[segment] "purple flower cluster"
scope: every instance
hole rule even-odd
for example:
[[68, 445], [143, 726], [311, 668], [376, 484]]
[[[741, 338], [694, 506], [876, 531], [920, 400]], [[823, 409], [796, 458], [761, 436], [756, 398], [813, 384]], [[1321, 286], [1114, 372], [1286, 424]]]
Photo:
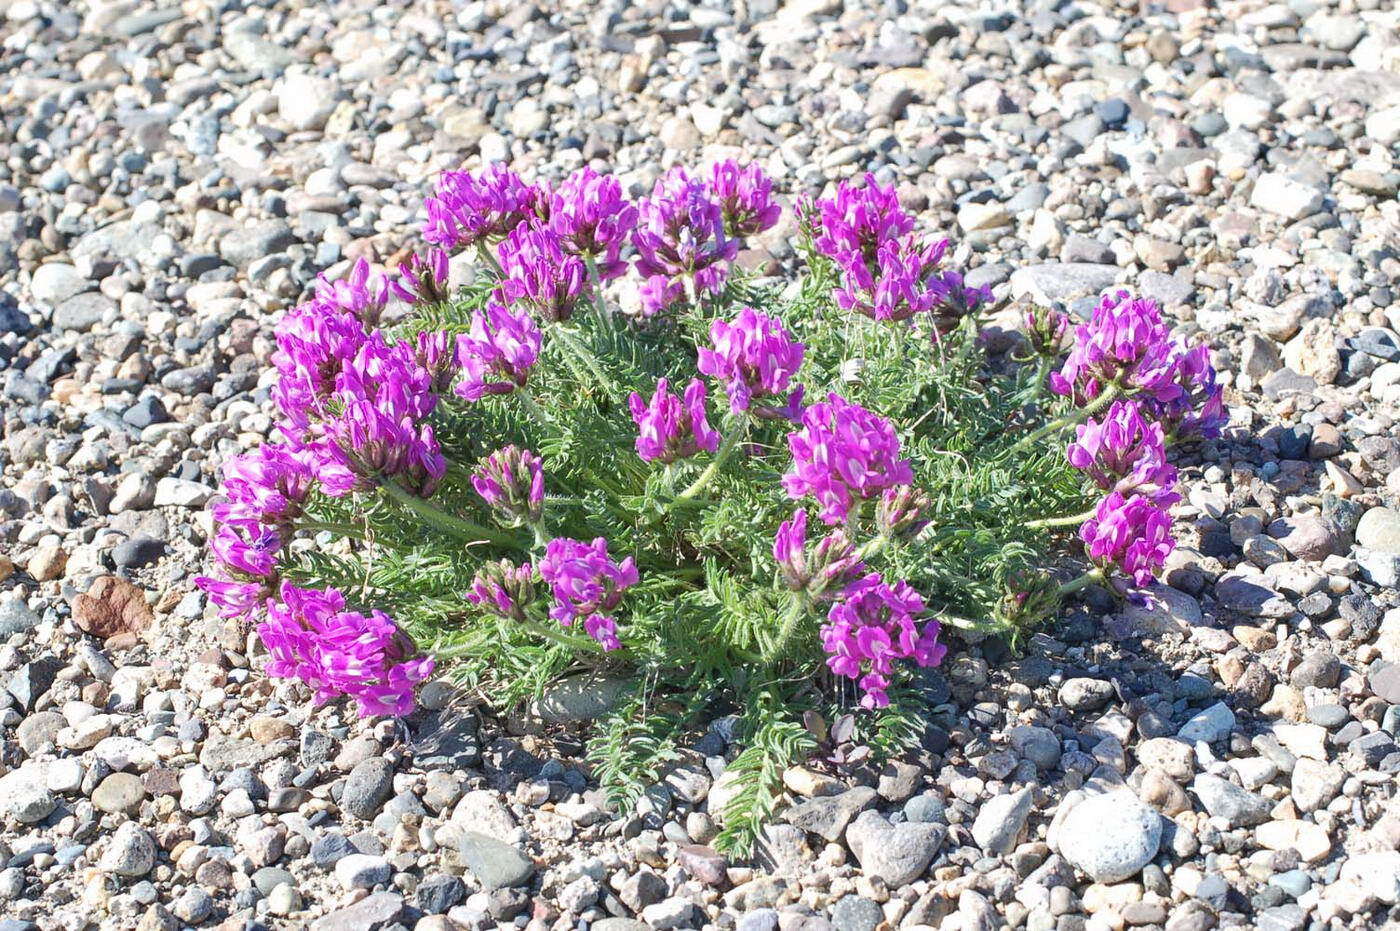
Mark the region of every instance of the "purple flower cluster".
[[886, 707], [889, 703], [888, 690], [895, 660], [910, 659], [921, 667], [936, 666], [943, 658], [947, 647], [937, 642], [942, 626], [934, 619], [920, 625], [915, 617], [925, 610], [923, 598], [904, 581], [889, 586], [878, 573], [870, 573], [846, 589], [842, 597], [828, 612], [828, 623], [822, 627], [820, 634], [829, 669], [835, 674], [857, 681], [864, 694], [861, 703], [866, 708]]
[[872, 175], [866, 175], [863, 187], [841, 181], [834, 198], [818, 200], [808, 216], [815, 223], [815, 247], [838, 264], [842, 283], [834, 292], [839, 306], [876, 319], [904, 321], [918, 314], [935, 314], [936, 333], [945, 331], [965, 312], [990, 299], [989, 291], [965, 287], [961, 274], [939, 270], [948, 246], [947, 239], [927, 242], [913, 232], [915, 223], [899, 204], [894, 187], [881, 188]]
[[708, 180], [710, 193], [718, 201], [726, 234], [734, 239], [756, 235], [774, 227], [781, 216], [781, 208], [772, 198], [772, 182], [755, 162], [741, 168], [733, 159], [714, 163]]
[[[745, 306], [732, 323], [718, 320], [712, 322], [710, 332], [712, 348], [698, 348], [698, 368], [700, 372], [723, 381], [728, 392], [731, 410], [736, 414], [748, 410], [755, 400], [785, 394], [803, 359], [805, 347], [776, 319]], [[755, 412], [761, 415], [786, 416], [788, 412], [764, 408]], [[796, 397], [789, 397], [787, 408], [794, 408], [801, 402], [801, 395], [795, 392]]]
[[600, 175], [589, 167], [584, 167], [565, 180], [549, 198], [548, 230], [560, 239], [561, 246], [571, 254], [593, 260], [600, 278], [605, 281], [620, 276], [625, 272], [627, 263], [621, 259], [621, 251], [637, 222], [637, 208], [624, 198], [620, 182], [615, 177]]
[[643, 460], [669, 463], [692, 456], [700, 451], [715, 452], [721, 437], [708, 424], [705, 406], [707, 392], [703, 382], [693, 378], [685, 389], [683, 399], [670, 392], [668, 379], [658, 380], [657, 388], [648, 403], [639, 393], [631, 393], [629, 400], [629, 409], [639, 431], [635, 444], [637, 452]]
[[1075, 328], [1075, 343], [1060, 371], [1050, 376], [1051, 389], [1080, 403], [1095, 398], [1111, 384], [1139, 396], [1146, 413], [1164, 422], [1170, 435], [1218, 436], [1226, 420], [1222, 394], [1205, 345], [1192, 347], [1172, 338], [1156, 301], [1133, 297], [1125, 290], [1104, 297], [1087, 322]]
[[456, 345], [456, 360], [465, 377], [454, 392], [468, 401], [476, 401], [489, 394], [505, 394], [524, 386], [530, 371], [538, 359], [542, 343], [542, 335], [536, 323], [527, 313], [515, 311], [500, 303], [492, 302], [483, 310], [474, 311], [469, 332], [459, 336]]
[[1168, 464], [1162, 424], [1146, 420], [1137, 401], [1114, 401], [1101, 423], [1091, 418], [1077, 427], [1077, 437], [1067, 448], [1067, 458], [1071, 465], [1082, 471], [1102, 490], [1144, 495], [1165, 508], [1180, 498], [1173, 490], [1176, 480], [1176, 469]]
[[914, 478], [909, 460], [899, 459], [900, 443], [889, 421], [831, 392], [827, 401], [812, 405], [802, 415], [800, 429], [788, 435], [788, 440], [793, 459], [793, 470], [783, 476], [784, 487], [791, 498], [812, 495], [821, 506], [820, 518], [829, 525], [845, 522], [855, 503], [875, 496], [891, 487], [910, 484]]
[[437, 303], [446, 299], [449, 274], [449, 255], [444, 249], [429, 248], [424, 256], [416, 254], [399, 265], [399, 277], [389, 284], [394, 294], [407, 304], [422, 303]]
[[549, 615], [567, 628], [579, 617], [583, 618], [585, 631], [607, 651], [620, 648], [615, 619], [610, 614], [620, 602], [623, 590], [639, 582], [639, 574], [631, 556], [618, 563], [609, 558], [607, 541], [600, 537], [590, 544], [560, 536], [549, 541], [545, 554], [538, 567], [541, 578], [550, 585], [555, 601]]
[[650, 197], [643, 199], [638, 207], [638, 222], [632, 234], [632, 242], [638, 253], [636, 268], [644, 279], [641, 291], [644, 315], [651, 316], [670, 308], [693, 294], [719, 292], [728, 276], [729, 264], [737, 255], [739, 242], [726, 233], [722, 208], [703, 181], [691, 178], [684, 168], [677, 165], [657, 181]]
[[809, 549], [807, 542], [808, 515], [805, 509], [798, 509], [790, 520], [781, 524], [774, 538], [773, 554], [785, 583], [794, 591], [802, 591], [815, 598], [833, 600], [864, 574], [865, 566], [843, 529], [838, 529], [829, 533]]
[[318, 704], [343, 694], [356, 699], [362, 717], [381, 715], [403, 716], [413, 709], [413, 689], [430, 675], [435, 665], [431, 657], [417, 657], [413, 643], [385, 613], [375, 610], [367, 615], [346, 610], [345, 597], [336, 589], [303, 589], [284, 582], [280, 592], [280, 602], [269, 603], [266, 621], [258, 626], [259, 636], [271, 655], [265, 670], [270, 676], [301, 679], [313, 689]]
[[482, 498], [507, 524], [522, 523], [533, 526], [538, 524], [542, 517], [544, 497], [544, 478], [541, 458], [531, 452], [510, 444], [483, 459], [471, 478], [472, 486]]
[[435, 194], [425, 200], [426, 220], [423, 231], [423, 240], [448, 250], [464, 249], [479, 243], [491, 243], [504, 237], [534, 214], [542, 196], [540, 188], [526, 183], [514, 172], [502, 164], [496, 162], [477, 175], [467, 172], [444, 172], [439, 178]]
[[522, 223], [501, 243], [498, 252], [504, 276], [496, 292], [497, 299], [507, 305], [523, 304], [542, 320], [561, 321], [569, 319], [587, 283], [587, 271], [583, 259], [565, 251], [563, 239], [548, 228], [534, 228]]
[[1118, 568], [1139, 587], [1150, 584], [1156, 571], [1160, 569], [1175, 545], [1171, 533], [1171, 517], [1162, 507], [1147, 497], [1137, 494], [1126, 496], [1114, 490], [1101, 500], [1094, 515], [1081, 526], [1080, 534], [1091, 560], [1106, 571]]

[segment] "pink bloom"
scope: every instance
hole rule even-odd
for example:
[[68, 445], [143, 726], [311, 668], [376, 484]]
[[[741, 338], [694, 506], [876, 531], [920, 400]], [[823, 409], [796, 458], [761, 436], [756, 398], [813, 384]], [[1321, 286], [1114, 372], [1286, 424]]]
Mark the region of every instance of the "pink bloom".
[[623, 195], [621, 184], [615, 177], [600, 175], [590, 167], [585, 166], [564, 181], [550, 198], [548, 229], [558, 237], [564, 249], [574, 255], [593, 258], [601, 281], [621, 276], [627, 265], [620, 257], [621, 249], [637, 223], [637, 210]]
[[781, 208], [772, 199], [772, 182], [755, 162], [741, 168], [736, 161], [729, 159], [713, 164], [708, 181], [709, 192], [719, 203], [727, 235], [734, 238], [756, 235], [775, 226], [781, 214]]
[[1050, 376], [1052, 390], [1081, 401], [1093, 399], [1110, 383], [1120, 380], [1128, 388], [1142, 391], [1162, 401], [1172, 401], [1182, 390], [1174, 382], [1173, 347], [1158, 305], [1152, 300], [1132, 298], [1126, 290], [1103, 298], [1088, 322], [1075, 328], [1075, 344], [1059, 372]]
[[628, 400], [631, 414], [640, 431], [634, 446], [643, 460], [667, 463], [692, 456], [701, 450], [715, 452], [721, 436], [708, 425], [705, 408], [706, 390], [700, 379], [692, 379], [684, 392], [684, 401], [671, 393], [667, 379], [659, 380], [650, 402], [645, 402], [640, 394], [633, 392]]
[[473, 487], [486, 503], [509, 523], [522, 522], [533, 526], [541, 520], [544, 497], [544, 484], [541, 458], [529, 451], [511, 444], [483, 459], [471, 480]]
[[1125, 496], [1114, 490], [1099, 503], [1094, 516], [1082, 525], [1080, 532], [1091, 560], [1105, 570], [1118, 569], [1139, 587], [1150, 584], [1156, 570], [1161, 568], [1175, 544], [1171, 534], [1172, 519], [1165, 509], [1142, 495]]
[[518, 566], [513, 565], [507, 560], [485, 564], [477, 573], [464, 597], [468, 602], [505, 620], [523, 621], [526, 617], [525, 610], [534, 600], [534, 566], [528, 562]]
[[500, 304], [488, 303], [484, 312], [480, 310], [473, 312], [470, 331], [457, 337], [457, 361], [465, 376], [455, 393], [470, 401], [480, 400], [484, 395], [508, 393], [525, 384], [529, 371], [537, 361], [542, 343], [541, 331], [528, 314], [516, 312]]
[[505, 236], [531, 216], [542, 193], [539, 188], [527, 184], [515, 173], [500, 163], [494, 163], [476, 175], [466, 172], [444, 172], [439, 178], [435, 194], [425, 200], [426, 221], [423, 232], [423, 240], [448, 250], [467, 248], [480, 242], [493, 242]]
[[545, 556], [538, 565], [541, 578], [551, 586], [555, 603], [549, 615], [567, 628], [578, 618], [583, 616], [585, 631], [608, 651], [620, 647], [612, 612], [620, 602], [623, 590], [638, 583], [639, 577], [633, 558], [629, 557], [617, 564], [609, 557], [606, 539], [599, 537], [590, 544], [567, 538], [554, 538], [547, 544]]
[[718, 293], [728, 276], [729, 264], [737, 255], [738, 241], [726, 236], [721, 206], [712, 199], [703, 182], [691, 179], [682, 167], [676, 166], [658, 180], [650, 197], [641, 201], [638, 210], [638, 223], [632, 234], [632, 242], [638, 252], [637, 269], [642, 278], [661, 280], [648, 283], [642, 292], [644, 315], [651, 316], [671, 306], [656, 302], [669, 298], [678, 300], [687, 280], [696, 292]]
[[415, 254], [399, 266], [399, 277], [390, 283], [393, 293], [406, 303], [438, 303], [446, 299], [449, 274], [449, 255], [444, 249], [429, 248], [424, 255]]
[[698, 349], [698, 368], [700, 372], [724, 381], [729, 395], [731, 410], [736, 413], [748, 410], [754, 400], [784, 394], [801, 364], [806, 347], [794, 339], [778, 320], [745, 306], [732, 323], [718, 320], [712, 322], [710, 332], [712, 347]]
[[504, 275], [495, 294], [496, 300], [509, 305], [524, 304], [542, 319], [550, 321], [568, 320], [586, 284], [587, 274], [584, 263], [578, 256], [564, 252], [559, 236], [547, 229], [533, 229], [522, 223], [499, 246], [500, 261]]
[[323, 274], [317, 278], [317, 301], [328, 311], [347, 311], [368, 326], [376, 325], [387, 303], [391, 285], [385, 275], [371, 272], [369, 262], [361, 257], [353, 264], [349, 276], [332, 282]]
[[299, 678], [314, 690], [318, 704], [344, 694], [357, 700], [362, 717], [381, 715], [401, 716], [413, 711], [413, 689], [430, 675], [435, 662], [429, 657], [415, 658], [416, 648], [387, 615], [377, 610], [366, 615], [345, 610], [345, 597], [336, 589], [303, 589], [284, 582], [280, 602], [269, 604], [267, 621], [258, 626], [259, 635], [271, 655], [265, 670], [274, 677]]
[[1149, 424], [1143, 417], [1138, 402], [1129, 400], [1113, 402], [1101, 424], [1092, 418], [1077, 427], [1077, 438], [1067, 448], [1067, 458], [1071, 465], [1085, 472], [1101, 489], [1118, 491], [1126, 495], [1136, 492], [1148, 496], [1165, 507], [1180, 499], [1173, 490], [1176, 480], [1176, 469], [1167, 463], [1162, 426], [1155, 422]]
[[920, 626], [914, 617], [925, 610], [924, 600], [906, 583], [886, 584], [879, 573], [870, 573], [847, 589], [842, 598], [828, 610], [828, 623], [821, 628], [821, 643], [828, 655], [827, 664], [832, 673], [857, 681], [865, 693], [861, 704], [867, 708], [885, 707], [890, 703], [887, 692], [896, 660], [911, 659], [920, 667], [938, 666], [946, 653], [946, 647], [937, 641], [942, 626], [934, 619]]
[[815, 597], [829, 599], [835, 598], [864, 572], [865, 567], [843, 530], [834, 530], [809, 549], [807, 545], [807, 511], [799, 508], [790, 520], [781, 524], [774, 538], [773, 554], [785, 583], [793, 590], [804, 591]]
[[256, 611], [270, 594], [269, 586], [264, 581], [243, 582], [208, 576], [198, 576], [193, 581], [202, 590], [206, 592], [211, 603], [219, 609], [219, 616], [225, 618], [235, 618], [248, 617]]
[[890, 487], [912, 483], [913, 475], [909, 460], [899, 459], [900, 443], [890, 422], [832, 392], [827, 401], [813, 405], [802, 415], [801, 428], [789, 435], [788, 440], [793, 459], [793, 470], [783, 476], [784, 488], [792, 499], [812, 494], [821, 506], [820, 518], [828, 524], [845, 522], [855, 501], [874, 497]]

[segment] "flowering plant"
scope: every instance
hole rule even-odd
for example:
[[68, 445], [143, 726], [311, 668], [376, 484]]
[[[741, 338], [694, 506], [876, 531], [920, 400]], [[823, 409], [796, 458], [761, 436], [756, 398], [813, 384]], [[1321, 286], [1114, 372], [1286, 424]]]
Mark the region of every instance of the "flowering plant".
[[[1027, 315], [1024, 342], [1037, 364], [987, 354], [979, 337], [989, 297], [948, 266], [949, 243], [922, 234], [893, 191], [869, 177], [799, 207], [798, 246], [806, 267], [793, 284], [749, 279], [735, 265], [740, 250], [783, 220], [771, 180], [756, 166], [726, 162], [694, 174], [675, 167], [634, 203], [617, 180], [585, 168], [557, 184], [529, 183], [504, 166], [446, 174], [425, 205], [424, 252], [385, 274], [360, 261], [282, 319], [274, 358], [277, 441], [229, 462], [211, 546], [215, 570], [197, 581], [223, 616], [257, 625], [271, 675], [301, 680], [318, 702], [350, 697], [364, 715], [410, 715], [417, 686], [435, 673], [456, 677], [502, 707], [539, 695], [558, 679], [580, 673], [621, 678], [626, 695], [600, 726], [597, 773], [614, 788], [635, 792], [658, 773], [672, 743], [707, 716], [738, 708], [736, 772], [748, 783], [723, 813], [723, 843], [741, 847], [771, 807], [770, 777], [816, 746], [801, 721], [858, 708], [876, 748], [889, 753], [916, 734], [923, 701], [938, 693], [931, 673], [961, 638], [1018, 637], [1055, 612], [1068, 594], [1093, 584], [1121, 597], [1139, 597], [1172, 548], [1170, 508], [1178, 501], [1168, 443], [1218, 433], [1225, 415], [1207, 350], [1175, 340], [1154, 303], [1115, 293], [1072, 333], [1064, 316], [1044, 308]], [[469, 262], [475, 278], [463, 288], [450, 281]]]

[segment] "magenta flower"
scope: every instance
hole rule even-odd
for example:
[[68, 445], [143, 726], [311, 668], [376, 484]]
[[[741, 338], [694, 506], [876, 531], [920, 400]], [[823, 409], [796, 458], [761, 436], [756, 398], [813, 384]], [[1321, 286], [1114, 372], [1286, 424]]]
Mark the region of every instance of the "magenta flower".
[[773, 554], [785, 583], [794, 591], [805, 591], [812, 597], [828, 600], [838, 597], [842, 591], [859, 579], [866, 568], [843, 530], [833, 530], [809, 549], [807, 545], [807, 511], [798, 509], [790, 520], [781, 524], [774, 538]]
[[538, 565], [541, 578], [551, 586], [555, 604], [549, 615], [567, 628], [578, 618], [583, 616], [586, 633], [609, 651], [620, 647], [615, 620], [610, 614], [620, 602], [623, 590], [638, 583], [639, 575], [631, 556], [616, 564], [609, 556], [606, 539], [599, 537], [590, 544], [567, 538], [555, 538], [547, 544], [545, 556]]
[[818, 200], [808, 213], [814, 221], [816, 236], [814, 243], [818, 251], [836, 261], [842, 267], [859, 265], [869, 268], [877, 264], [881, 246], [904, 237], [914, 229], [915, 220], [900, 207], [894, 185], [884, 188], [880, 187], [872, 174], [866, 174], [863, 188], [845, 181], [839, 182], [835, 198]]
[[524, 386], [529, 372], [538, 359], [542, 338], [539, 328], [528, 314], [516, 312], [499, 303], [487, 303], [484, 313], [479, 310], [473, 313], [470, 331], [459, 336], [457, 342], [457, 361], [466, 378], [455, 390], [456, 394], [470, 401], [476, 401], [488, 394], [504, 394]]
[[710, 194], [719, 203], [726, 234], [733, 238], [757, 235], [775, 226], [781, 214], [781, 208], [772, 199], [772, 182], [755, 162], [741, 168], [736, 161], [729, 159], [717, 163], [712, 166], [708, 182]]
[[[643, 314], [650, 316], [665, 310], [683, 294], [687, 285], [696, 292], [718, 293], [728, 275], [728, 265], [737, 255], [739, 242], [726, 236], [721, 208], [710, 196], [703, 183], [692, 178], [678, 165], [657, 181], [651, 196], [641, 201], [638, 211], [638, 223], [632, 234], [633, 245], [638, 251], [637, 270], [648, 282], [642, 290]], [[657, 303], [669, 299], [671, 303]]]
[[601, 281], [622, 276], [627, 263], [620, 258], [621, 250], [637, 223], [637, 208], [624, 198], [621, 183], [614, 177], [599, 174], [586, 166], [568, 177], [550, 198], [548, 229], [558, 237], [564, 249], [574, 255], [593, 259]]
[[318, 704], [343, 695], [356, 699], [361, 717], [381, 715], [402, 716], [413, 711], [413, 688], [429, 677], [435, 664], [431, 657], [416, 657], [416, 647], [387, 614], [376, 610], [367, 615], [345, 610], [345, 597], [336, 589], [303, 589], [284, 582], [281, 591], [281, 602], [269, 604], [267, 620], [258, 627], [259, 636], [271, 655], [265, 669], [270, 676], [300, 679], [313, 689]]
[[909, 659], [922, 668], [939, 665], [946, 653], [946, 647], [937, 641], [942, 626], [934, 619], [920, 626], [914, 617], [925, 610], [924, 600], [906, 583], [901, 581], [892, 586], [884, 582], [879, 573], [871, 573], [849, 588], [828, 613], [828, 622], [820, 631], [822, 646], [828, 655], [827, 666], [835, 674], [857, 681], [864, 693], [861, 704], [868, 709], [889, 705], [888, 690], [895, 660]]
[[255, 581], [249, 582], [225, 579], [209, 576], [198, 576], [192, 581], [207, 594], [210, 602], [216, 606], [220, 617], [225, 618], [248, 618], [262, 606], [271, 593], [269, 585], [263, 581]]
[[290, 426], [303, 429], [321, 417], [327, 402], [335, 391], [337, 379], [343, 368], [354, 360], [369, 337], [363, 323], [351, 313], [343, 311], [331, 312], [313, 302], [298, 307], [281, 320], [276, 328], [277, 350], [271, 358], [279, 377], [272, 390], [272, 396]]
[[1176, 480], [1176, 469], [1167, 463], [1162, 425], [1145, 421], [1137, 401], [1114, 401], [1101, 424], [1092, 418], [1077, 427], [1077, 438], [1067, 448], [1067, 458], [1071, 465], [1085, 472], [1094, 483], [1104, 490], [1114, 490], [1126, 495], [1137, 493], [1144, 495], [1166, 507], [1180, 498], [1173, 490]]
[[929, 496], [923, 491], [908, 484], [901, 484], [887, 488], [882, 494], [876, 508], [876, 526], [880, 534], [894, 539], [909, 540], [915, 538], [930, 522], [926, 516], [930, 506]]
[[314, 485], [315, 476], [309, 458], [303, 453], [281, 444], [267, 443], [246, 454], [231, 458], [224, 465], [223, 499], [210, 506], [211, 514], [218, 524], [266, 525], [285, 530], [300, 516], [302, 508]]
[[1079, 403], [1096, 398], [1109, 383], [1120, 382], [1127, 388], [1140, 391], [1160, 402], [1171, 402], [1180, 397], [1182, 390], [1175, 381], [1179, 364], [1174, 362], [1175, 350], [1157, 304], [1150, 300], [1132, 298], [1126, 290], [1103, 298], [1088, 322], [1075, 328], [1075, 343], [1060, 371], [1051, 375], [1049, 384], [1056, 393], [1074, 397]]
[[670, 392], [668, 379], [660, 380], [649, 403], [636, 391], [629, 396], [629, 409], [640, 431], [634, 446], [643, 460], [669, 463], [695, 455], [700, 450], [715, 452], [721, 436], [708, 425], [705, 407], [706, 389], [700, 379], [692, 379], [685, 390], [683, 400]]
[[1114, 490], [1099, 503], [1094, 516], [1082, 525], [1079, 535], [1086, 545], [1090, 559], [1106, 571], [1119, 570], [1141, 588], [1151, 583], [1155, 572], [1163, 566], [1175, 543], [1171, 535], [1171, 517], [1162, 507], [1142, 495], [1125, 496]]
[[1177, 393], [1168, 399], [1160, 395], [1143, 399], [1144, 406], [1150, 414], [1160, 420], [1167, 435], [1176, 438], [1215, 438], [1229, 421], [1224, 407], [1222, 387], [1218, 385], [1216, 373], [1210, 361], [1209, 349], [1204, 343], [1188, 348], [1179, 342], [1174, 344], [1169, 367], [1171, 377], [1178, 389]]
[[855, 502], [876, 496], [888, 488], [913, 482], [912, 468], [908, 460], [899, 459], [900, 443], [890, 422], [832, 392], [826, 401], [811, 406], [802, 414], [801, 428], [788, 435], [788, 440], [793, 459], [793, 470], [783, 476], [784, 487], [791, 498], [813, 495], [821, 506], [820, 517], [827, 524], [837, 524], [846, 520]]
[[416, 348], [407, 343], [387, 344], [377, 331], [362, 346], [354, 359], [336, 377], [336, 403], [319, 426], [320, 435], [304, 439], [304, 448], [315, 461], [315, 470], [325, 493], [333, 497], [370, 489], [381, 477], [392, 477], [424, 497], [430, 495], [447, 468], [431, 426], [425, 422], [437, 404], [432, 375], [417, 362]]
[[526, 620], [526, 610], [535, 598], [534, 578], [535, 568], [529, 562], [516, 566], [506, 560], [485, 564], [477, 573], [465, 596], [468, 602], [504, 620], [517, 622]]
[[489, 243], [504, 237], [531, 216], [542, 193], [539, 188], [525, 183], [519, 176], [502, 164], [494, 163], [478, 175], [465, 172], [444, 172], [439, 178], [435, 194], [425, 200], [426, 221], [423, 232], [424, 241], [448, 250], [463, 249], [482, 242]]
[[248, 578], [267, 578], [273, 576], [277, 569], [277, 557], [284, 543], [282, 535], [275, 527], [259, 524], [226, 524], [219, 529], [210, 542], [210, 548], [228, 572]]
[[582, 259], [563, 250], [559, 237], [547, 229], [532, 229], [522, 223], [502, 242], [499, 249], [500, 261], [504, 275], [496, 292], [496, 299], [507, 305], [524, 304], [542, 319], [550, 321], [568, 320], [587, 282], [587, 271]]
[[458, 369], [455, 348], [455, 342], [448, 331], [423, 331], [418, 334], [415, 343], [415, 362], [429, 377], [429, 389], [432, 394], [441, 394], [450, 389], [458, 374]]
[[376, 326], [388, 300], [390, 288], [388, 277], [379, 273], [372, 273], [368, 261], [361, 257], [354, 263], [348, 276], [334, 281], [328, 280], [324, 273], [318, 277], [316, 286], [317, 294], [316, 302], [328, 311], [344, 311], [352, 314], [367, 326]]
[[399, 277], [390, 283], [393, 293], [406, 303], [440, 303], [448, 297], [447, 285], [449, 277], [449, 255], [444, 249], [429, 248], [424, 255], [415, 254], [399, 265]]
[[745, 306], [732, 323], [718, 320], [712, 322], [710, 332], [712, 347], [698, 349], [698, 370], [725, 382], [732, 412], [739, 413], [749, 409], [754, 400], [781, 395], [786, 392], [803, 359], [805, 346], [794, 339], [778, 320]]
[[541, 458], [529, 451], [510, 444], [483, 459], [471, 479], [473, 487], [486, 503], [508, 524], [521, 523], [536, 525], [541, 520], [544, 497], [544, 484]]

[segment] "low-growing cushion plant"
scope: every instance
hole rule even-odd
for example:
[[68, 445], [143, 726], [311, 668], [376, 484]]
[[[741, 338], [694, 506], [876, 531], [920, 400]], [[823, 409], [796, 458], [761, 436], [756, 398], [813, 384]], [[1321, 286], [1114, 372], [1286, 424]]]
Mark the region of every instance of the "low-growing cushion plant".
[[[1166, 459], [1170, 442], [1217, 433], [1224, 415], [1207, 350], [1172, 338], [1155, 303], [1114, 293], [1079, 327], [1049, 309], [1030, 312], [1016, 352], [989, 357], [978, 324], [991, 298], [944, 265], [949, 243], [929, 236], [871, 176], [798, 206], [801, 271], [793, 280], [753, 279], [735, 266], [740, 247], [781, 219], [769, 181], [756, 166], [723, 162], [698, 175], [674, 167], [634, 203], [616, 179], [583, 168], [551, 190], [501, 167], [443, 175], [425, 206], [427, 248], [393, 274], [375, 274], [363, 260], [284, 317], [277, 330], [275, 398], [282, 418], [274, 441], [230, 462], [215, 513], [215, 573], [198, 581], [223, 614], [257, 625], [269, 675], [302, 680], [319, 703], [348, 696], [365, 716], [411, 714], [417, 686], [435, 672], [465, 683], [501, 709], [540, 695], [556, 680], [585, 673], [624, 683], [621, 701], [595, 725], [595, 773], [623, 802], [638, 795], [674, 755], [679, 740], [715, 715], [734, 713], [736, 793], [721, 816], [720, 845], [742, 850], [769, 814], [783, 769], [815, 753], [846, 762], [899, 749], [916, 735], [932, 688], [926, 671], [942, 662], [958, 630], [1016, 640], [1089, 583], [1135, 599], [1169, 553], [1176, 472]], [[478, 273], [466, 288], [448, 288], [450, 257], [472, 251]]]

